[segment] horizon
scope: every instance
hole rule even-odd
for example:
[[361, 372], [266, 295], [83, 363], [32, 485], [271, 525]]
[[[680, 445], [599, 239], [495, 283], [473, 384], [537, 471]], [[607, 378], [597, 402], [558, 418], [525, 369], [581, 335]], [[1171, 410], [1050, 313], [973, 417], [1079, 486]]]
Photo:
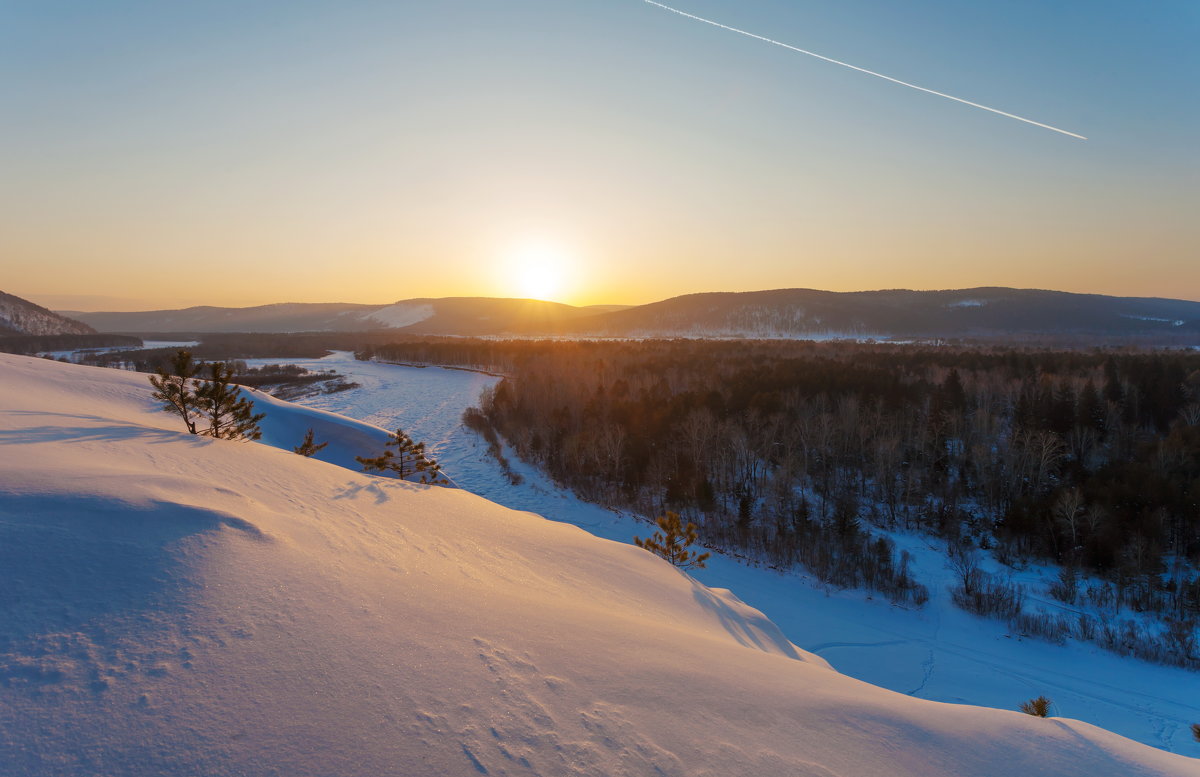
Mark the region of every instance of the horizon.
[[1156, 299], [1200, 303], [1200, 299], [1155, 295], [1108, 294], [1057, 289], [992, 285], [957, 288], [927, 288], [923, 289], [900, 287], [838, 290], [796, 286], [787, 287], [735, 290], [710, 290], [682, 293], [635, 303], [613, 302], [600, 302], [576, 305], [567, 302], [529, 297], [485, 295], [463, 295], [453, 294], [435, 297], [413, 297], [371, 302], [344, 299], [292, 300], [225, 305], [202, 302], [173, 306], [139, 306], [136, 301], [126, 299], [132, 306], [123, 308], [101, 307], [99, 301], [90, 307], [45, 304], [44, 299], [86, 299], [67, 295], [29, 295], [9, 293], [58, 313], [126, 313], [180, 310], [205, 307], [238, 309], [285, 305], [310, 305], [314, 304], [343, 305], [385, 306], [415, 301], [436, 301], [450, 299], [472, 299], [517, 300], [557, 304], [575, 308], [608, 307], [632, 308], [682, 297], [707, 294], [750, 294], [766, 292], [799, 290], [845, 294], [906, 291], [918, 293], [929, 292], [966, 292], [993, 289], [1020, 291], [1038, 291], [1089, 296], [1102, 296], [1132, 299]]
[[[414, 8], [356, 2], [332, 7], [265, 0], [250, 9], [226, 1], [191, 7], [138, 2], [103, 6], [67, 0], [62, 4], [7, 4], [0, 11], [0, 94], [13, 118], [0, 156], [1, 254], [9, 260], [6, 288], [49, 307], [83, 312], [370, 299], [386, 287], [394, 299], [470, 296], [544, 299], [573, 305], [638, 304], [713, 290], [1015, 287], [1122, 296], [1200, 300], [1198, 201], [1200, 104], [1177, 99], [1200, 77], [1200, 7], [1182, 0], [1140, 7], [1049, 8], [1033, 0], [969, 5], [932, 0], [901, 8], [883, 1], [726, 4], [708, 0], [650, 3], [462, 2]], [[1114, 72], [1111, 49], [1121, 41], [1120, 72]]]

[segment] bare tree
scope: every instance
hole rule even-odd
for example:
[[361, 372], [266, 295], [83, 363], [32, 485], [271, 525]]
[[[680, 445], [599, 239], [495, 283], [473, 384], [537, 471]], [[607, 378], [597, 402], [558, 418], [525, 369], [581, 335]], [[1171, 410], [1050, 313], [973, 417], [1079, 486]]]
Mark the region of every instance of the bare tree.
[[1085, 523], [1085, 516], [1083, 495], [1077, 486], [1060, 492], [1055, 500], [1053, 510], [1053, 516], [1059, 525], [1067, 529], [1070, 533], [1072, 550], [1077, 549], [1079, 542], [1079, 530]]
[[947, 566], [953, 571], [960, 581], [960, 585], [964, 593], [969, 596], [974, 594], [980, 578], [980, 565], [979, 558], [974, 548], [966, 542], [960, 541], [947, 544]]
[[1066, 449], [1060, 438], [1055, 434], [1044, 430], [1031, 433], [1029, 441], [1033, 471], [1033, 478], [1032, 485], [1034, 493], [1040, 492], [1050, 478], [1057, 470], [1058, 466], [1065, 457]]

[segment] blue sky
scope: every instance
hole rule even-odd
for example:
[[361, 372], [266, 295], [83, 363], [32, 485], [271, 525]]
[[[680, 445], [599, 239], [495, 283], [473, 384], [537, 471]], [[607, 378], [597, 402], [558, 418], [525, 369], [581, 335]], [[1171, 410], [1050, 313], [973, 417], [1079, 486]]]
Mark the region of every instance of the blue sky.
[[1000, 285], [1200, 299], [1200, 195], [1199, 3], [881, 1], [877, 0], [677, 0], [681, 10], [1087, 136], [1084, 142], [893, 84], [668, 13], [638, 0], [449, 0], [445, 2], [0, 2], [0, 174], [0, 254], [6, 258], [6, 290], [57, 307], [138, 307], [332, 300], [380, 302], [419, 296], [546, 296], [575, 303], [642, 302], [695, 291], [793, 287], [850, 289]]

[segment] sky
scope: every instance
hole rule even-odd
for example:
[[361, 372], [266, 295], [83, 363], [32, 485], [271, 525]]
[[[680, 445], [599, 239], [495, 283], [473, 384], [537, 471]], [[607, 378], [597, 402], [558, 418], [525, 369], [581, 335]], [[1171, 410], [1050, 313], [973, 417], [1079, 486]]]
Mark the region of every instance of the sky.
[[669, 6], [916, 84], [1087, 136], [1083, 141], [902, 86], [676, 15], [641, 0], [453, 0], [414, 2], [0, 0], [0, 289], [60, 310], [114, 310], [323, 301], [382, 303], [418, 297], [527, 295], [575, 304], [637, 304], [694, 292], [799, 287], [838, 290], [1007, 286], [1200, 300], [1200, 46], [1200, 3], [1031, 0], [673, 0]]

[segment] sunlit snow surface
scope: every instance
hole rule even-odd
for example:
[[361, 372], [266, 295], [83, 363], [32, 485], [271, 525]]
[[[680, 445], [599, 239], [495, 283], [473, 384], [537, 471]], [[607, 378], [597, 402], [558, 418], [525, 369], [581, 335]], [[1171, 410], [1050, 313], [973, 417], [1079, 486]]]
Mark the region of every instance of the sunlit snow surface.
[[397, 328], [407, 327], [428, 319], [434, 315], [434, 309], [432, 305], [416, 305], [408, 303], [396, 303], [360, 317], [371, 321], [378, 325]]
[[[1011, 634], [1003, 624], [963, 613], [951, 604], [946, 587], [952, 582], [942, 554], [928, 538], [892, 534], [898, 545], [914, 554], [916, 575], [929, 586], [933, 600], [922, 610], [912, 611], [868, 598], [863, 592], [828, 590], [806, 576], [780, 573], [716, 557], [694, 575], [706, 584], [728, 589], [772, 619], [792, 642], [829, 660], [840, 672], [895, 691], [927, 699], [1012, 709], [1033, 696], [1046, 695], [1055, 702], [1054, 714], [1082, 719], [1161, 749], [1198, 756], [1200, 747], [1191, 736], [1190, 723], [1200, 721], [1200, 674], [1115, 656], [1088, 644], [1074, 643], [1061, 647]], [[460, 424], [461, 411], [475, 404], [481, 390], [499, 378], [460, 370], [404, 367], [355, 361], [350, 353], [337, 353], [314, 361], [260, 360], [252, 363], [296, 363], [316, 369], [333, 368], [363, 385], [357, 390], [299, 400], [303, 404], [360, 419], [392, 430], [398, 426], [426, 443], [458, 485], [501, 504], [579, 526], [596, 535], [625, 543], [652, 530], [646, 524], [578, 500], [509, 453], [508, 458], [526, 482], [511, 487], [480, 438]], [[1047, 582], [1036, 568], [1016, 579], [1029, 584], [1032, 606]], [[1041, 606], [1063, 608], [1048, 600]]]
[[[1000, 777], [1147, 775], [1194, 777], [1199, 761], [1159, 751], [1067, 717], [1047, 721], [1009, 711], [932, 703], [879, 689], [831, 671], [821, 659], [794, 647], [768, 619], [727, 591], [700, 585], [639, 548], [598, 539], [572, 526], [509, 510], [462, 490], [420, 486], [358, 473], [287, 451], [309, 427], [336, 444], [322, 452], [338, 460], [383, 441], [381, 428], [262, 397], [267, 445], [196, 438], [155, 407], [145, 376], [0, 354], [0, 775], [262, 775], [362, 777], [385, 775], [558, 775]], [[545, 504], [571, 514], [571, 501], [545, 493]]]

